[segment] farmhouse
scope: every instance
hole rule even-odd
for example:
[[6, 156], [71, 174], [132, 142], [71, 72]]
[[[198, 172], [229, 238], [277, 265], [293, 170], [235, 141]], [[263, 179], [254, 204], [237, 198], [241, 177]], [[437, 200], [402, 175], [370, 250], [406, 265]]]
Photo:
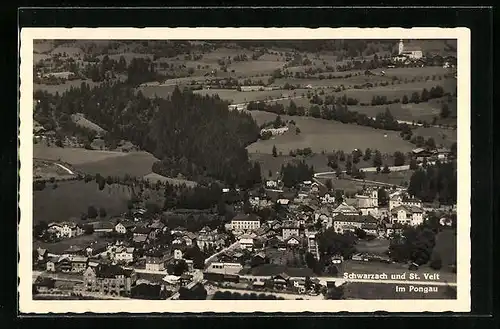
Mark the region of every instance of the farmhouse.
[[412, 153], [414, 157], [415, 157], [417, 161], [424, 161], [424, 159], [430, 158], [434, 153], [429, 150], [422, 148], [417, 148], [413, 150], [412, 149]]
[[411, 59], [419, 59], [423, 57], [423, 54], [421, 49], [416, 47], [406, 47], [405, 48], [404, 43], [402, 39], [399, 41], [398, 48], [398, 55], [401, 56], [406, 56]]
[[254, 245], [254, 238], [248, 235], [243, 235], [238, 238], [239, 245], [241, 249], [243, 249], [252, 250]]
[[165, 269], [165, 257], [162, 253], [158, 252], [151, 252], [153, 253], [146, 254], [146, 270], [151, 271], [164, 271]]
[[288, 131], [289, 129], [286, 125], [285, 127], [275, 128], [267, 128], [261, 129], [260, 134], [262, 135], [265, 133], [271, 133], [272, 136], [282, 135]]
[[121, 234], [125, 234], [130, 231], [135, 227], [135, 224], [133, 222], [126, 220], [122, 220], [124, 221], [119, 221], [115, 226], [114, 228], [116, 232]]

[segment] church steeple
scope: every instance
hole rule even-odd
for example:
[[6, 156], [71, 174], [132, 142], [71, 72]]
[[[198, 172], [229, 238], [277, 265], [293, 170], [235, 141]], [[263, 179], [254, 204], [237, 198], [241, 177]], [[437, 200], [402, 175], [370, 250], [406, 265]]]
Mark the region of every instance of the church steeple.
[[400, 39], [398, 47], [398, 54], [400, 55], [402, 54], [404, 50], [404, 46], [403, 39]]

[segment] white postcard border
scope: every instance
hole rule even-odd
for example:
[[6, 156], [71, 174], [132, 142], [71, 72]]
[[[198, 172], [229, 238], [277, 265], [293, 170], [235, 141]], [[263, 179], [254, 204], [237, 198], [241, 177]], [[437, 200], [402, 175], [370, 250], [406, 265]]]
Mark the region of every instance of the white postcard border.
[[[20, 35], [20, 104], [19, 115], [20, 121], [19, 134], [20, 146], [19, 150], [20, 168], [19, 202], [20, 214], [18, 232], [19, 264], [18, 268], [19, 284], [19, 312], [23, 314], [74, 313], [115, 313], [119, 312], [136, 313], [191, 313], [214, 312], [220, 313], [239, 312], [372, 312], [376, 311], [397, 312], [470, 312], [470, 173], [470, 30], [466, 28], [323, 28], [312, 29], [306, 28], [42, 28], [22, 28]], [[393, 39], [457, 39], [458, 75], [457, 90], [458, 94], [457, 145], [458, 158], [457, 235], [457, 300], [325, 300], [321, 301], [305, 300], [259, 301], [196, 301], [178, 300], [174, 301], [112, 300], [59, 301], [33, 300], [31, 287], [32, 279], [31, 253], [32, 249], [32, 219], [33, 121], [32, 111], [33, 91], [33, 39], [164, 39], [209, 40], [250, 39], [255, 39]]]

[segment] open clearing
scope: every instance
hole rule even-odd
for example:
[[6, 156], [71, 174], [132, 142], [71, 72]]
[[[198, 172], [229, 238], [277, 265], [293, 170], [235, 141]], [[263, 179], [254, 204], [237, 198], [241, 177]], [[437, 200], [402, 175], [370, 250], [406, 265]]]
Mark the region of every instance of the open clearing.
[[40, 241], [34, 241], [33, 244], [34, 249], [38, 248], [42, 248], [47, 249], [50, 253], [59, 254], [63, 254], [67, 250], [73, 246], [81, 247], [84, 248], [97, 241], [104, 241], [103, 237], [99, 233], [95, 233], [90, 235], [83, 235], [76, 237], [59, 241], [55, 243], [47, 243]]
[[212, 95], [217, 94], [221, 99], [230, 101], [233, 104], [243, 103], [253, 101], [263, 101], [269, 99], [271, 99], [294, 96], [294, 91], [298, 96], [302, 93], [306, 93], [308, 89], [298, 89], [293, 91], [285, 90], [256, 91], [246, 91], [248, 92], [226, 89], [206, 89], [202, 90], [197, 90], [193, 92], [200, 95]]
[[156, 173], [150, 173], [146, 175], [143, 178], [151, 182], [151, 183], [155, 183], [159, 181], [163, 183], [167, 182], [172, 185], [177, 185], [186, 184], [187, 187], [193, 187], [197, 185], [197, 183], [193, 181], [186, 180], [177, 178], [173, 178], [162, 176]]
[[129, 155], [134, 153], [128, 153], [109, 151], [105, 151], [89, 150], [81, 148], [70, 148], [48, 147], [40, 143], [33, 145], [33, 157], [35, 158], [49, 160], [60, 161], [68, 163], [76, 166], [85, 163], [100, 161], [104, 159], [116, 157], [121, 157]]
[[152, 164], [159, 160], [149, 153], [145, 152], [131, 152], [119, 157], [109, 157], [98, 161], [94, 161], [85, 163], [81, 163], [75, 166], [76, 169], [89, 174], [96, 174], [98, 173], [105, 177], [108, 176], [117, 176], [122, 177], [127, 174], [133, 177], [142, 177], [152, 172]]
[[373, 239], [375, 240], [367, 241], [362, 241], [364, 240], [359, 241], [356, 245], [356, 250], [359, 252], [364, 252], [378, 254], [383, 254], [388, 250], [389, 244], [389, 240], [383, 239]]
[[100, 85], [100, 82], [93, 82], [92, 80], [88, 79], [86, 80], [76, 80], [66, 81], [65, 83], [56, 85], [36, 84], [33, 85], [33, 90], [36, 91], [38, 90], [45, 91], [51, 94], [56, 94], [57, 91], [60, 94], [68, 90], [72, 87], [76, 88], [80, 88], [80, 87], [83, 82], [87, 83], [90, 88]]
[[[260, 140], [252, 144], [247, 147], [249, 153], [271, 153], [274, 144], [278, 151], [284, 154], [288, 154], [290, 150], [301, 149], [309, 147], [315, 152], [319, 152], [333, 150], [342, 150], [350, 152], [356, 148], [364, 149], [368, 147], [372, 149], [377, 149], [383, 153], [392, 153], [396, 151], [408, 152], [413, 149], [413, 145], [408, 142], [401, 139], [398, 132], [381, 130], [350, 124], [343, 124], [338, 122], [308, 117], [292, 117], [284, 115], [281, 119], [288, 120], [294, 120], [302, 132], [298, 135], [293, 131], [289, 131], [283, 135], [274, 137], [268, 140]], [[253, 117], [256, 111], [251, 111]]]
[[108, 216], [115, 216], [127, 211], [127, 202], [131, 199], [132, 192], [128, 187], [116, 184], [110, 185], [106, 185], [104, 189], [100, 191], [96, 182], [92, 181], [87, 183], [83, 181], [69, 181], [67, 182], [58, 182], [58, 187], [53, 189], [52, 184], [48, 184], [43, 191], [33, 191], [33, 223], [35, 224], [41, 221], [49, 222], [56, 222], [67, 221], [74, 217], [80, 220], [80, 215], [87, 212], [89, 206], [92, 205], [98, 209], [101, 207], [105, 208]]
[[452, 144], [457, 142], [457, 130], [440, 128], [438, 127], [429, 127], [425, 128], [423, 127], [419, 127], [414, 130], [414, 136], [421, 136], [427, 139], [431, 137], [435, 140], [436, 145], [442, 145], [449, 148]]

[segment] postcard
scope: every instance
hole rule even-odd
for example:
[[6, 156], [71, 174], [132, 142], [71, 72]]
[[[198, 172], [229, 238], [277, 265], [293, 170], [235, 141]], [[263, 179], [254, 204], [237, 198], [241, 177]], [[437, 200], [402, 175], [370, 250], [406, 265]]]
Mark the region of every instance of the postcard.
[[20, 165], [18, 249], [19, 311], [23, 314], [95, 313], [314, 312], [470, 312], [470, 31], [465, 28], [96, 28], [22, 28], [20, 34]]

